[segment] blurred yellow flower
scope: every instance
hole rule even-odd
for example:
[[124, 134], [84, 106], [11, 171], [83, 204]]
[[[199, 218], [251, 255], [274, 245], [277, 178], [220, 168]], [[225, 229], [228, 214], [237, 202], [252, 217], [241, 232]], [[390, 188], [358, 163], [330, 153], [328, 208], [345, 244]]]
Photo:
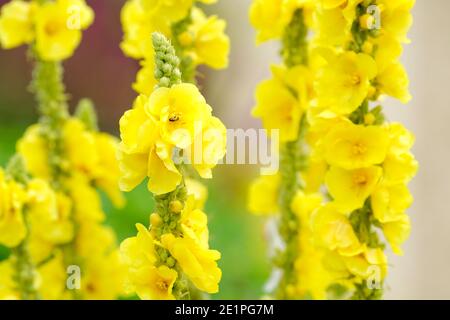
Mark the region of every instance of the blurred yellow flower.
[[21, 0], [13, 0], [6, 4], [1, 8], [0, 19], [0, 45], [5, 49], [11, 49], [22, 45], [31, 43], [34, 39], [33, 18], [35, 3]]
[[262, 175], [252, 182], [249, 191], [248, 207], [251, 212], [255, 214], [263, 214], [268, 215], [275, 214], [279, 212], [278, 200], [278, 193], [280, 185], [281, 179], [279, 175]]
[[24, 206], [26, 202], [26, 194], [24, 188], [12, 180], [7, 180], [2, 169], [0, 169], [0, 244], [12, 248], [17, 246], [26, 238], [27, 230], [24, 221], [23, 214]]
[[164, 247], [169, 250], [170, 254], [174, 257], [184, 273], [185, 273], [197, 288], [208, 293], [217, 293], [219, 289], [218, 285], [221, 279], [222, 273], [218, 267], [216, 261], [220, 259], [221, 255], [218, 251], [205, 248], [192, 239], [188, 238], [175, 237], [173, 234], [164, 234], [161, 238], [161, 242]]
[[332, 251], [336, 250], [341, 256], [354, 256], [361, 253], [364, 247], [359, 241], [346, 215], [338, 211], [332, 202], [321, 207], [317, 211], [312, 217], [312, 228], [314, 235], [321, 245]]
[[192, 22], [185, 33], [181, 34], [179, 40], [193, 56], [193, 59], [196, 64], [204, 64], [216, 69], [222, 69], [228, 67], [228, 58], [230, 47], [230, 41], [227, 35], [225, 34], [226, 22], [216, 16], [207, 17], [202, 10], [194, 7], [191, 14]]
[[411, 225], [410, 218], [404, 213], [397, 221], [390, 222], [383, 224], [383, 231], [385, 236], [387, 240], [391, 246], [394, 253], [398, 255], [403, 255], [403, 251], [401, 248], [401, 246], [406, 240], [409, 236], [411, 231]]
[[78, 46], [81, 40], [83, 30], [89, 27], [94, 18], [94, 14], [91, 8], [82, 0], [58, 0], [54, 2], [46, 2], [38, 7], [35, 14], [36, 32], [36, 49], [41, 59], [51, 61], [58, 61], [66, 59], [70, 57]]

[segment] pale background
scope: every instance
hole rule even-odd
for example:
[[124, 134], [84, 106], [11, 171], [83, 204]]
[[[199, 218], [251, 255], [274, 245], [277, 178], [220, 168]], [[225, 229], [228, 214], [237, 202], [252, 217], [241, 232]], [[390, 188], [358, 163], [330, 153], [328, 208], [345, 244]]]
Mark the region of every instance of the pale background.
[[[413, 100], [409, 105], [404, 106], [393, 101], [386, 101], [385, 105], [389, 120], [402, 122], [415, 133], [417, 139], [414, 152], [420, 163], [420, 172], [410, 185], [416, 201], [409, 212], [412, 218], [412, 234], [404, 248], [405, 253], [403, 257], [392, 257], [390, 261], [390, 272], [387, 282], [386, 298], [397, 299], [450, 299], [450, 110], [450, 27], [448, 17], [450, 13], [450, 0], [418, 0], [414, 9], [414, 25], [410, 33], [411, 44], [405, 48], [403, 60], [410, 76]], [[260, 125], [249, 117], [253, 101], [253, 89], [258, 82], [268, 76], [268, 64], [278, 61], [277, 54], [278, 47], [277, 43], [254, 47], [254, 33], [247, 21], [247, 10], [250, 0], [224, 0], [219, 4], [221, 15], [229, 21], [228, 32], [232, 39], [233, 48], [230, 68], [220, 73], [212, 72], [208, 74], [210, 86], [208, 92], [211, 96], [211, 103], [221, 111], [229, 127], [250, 127]]]

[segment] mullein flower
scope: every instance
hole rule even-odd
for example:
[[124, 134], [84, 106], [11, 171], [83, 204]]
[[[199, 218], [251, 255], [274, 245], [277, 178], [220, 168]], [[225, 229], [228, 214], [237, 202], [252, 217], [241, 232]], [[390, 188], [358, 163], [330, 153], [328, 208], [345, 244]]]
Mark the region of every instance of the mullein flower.
[[[185, 177], [186, 162], [176, 163], [181, 154], [195, 149], [196, 140], [204, 138], [204, 130], [210, 130], [210, 122], [218, 135], [224, 139], [206, 140], [200, 151], [210, 161], [192, 164], [199, 174], [207, 178], [211, 177], [210, 171], [225, 153], [225, 128], [219, 119], [212, 117], [211, 108], [194, 85], [181, 82], [181, 73], [178, 67], [180, 61], [169, 41], [161, 33], [153, 33], [156, 63], [155, 76], [158, 81], [158, 85], [149, 96], [141, 95], [136, 99], [133, 109], [126, 112], [120, 122], [121, 140], [119, 159], [122, 172], [121, 187], [128, 192], [135, 187], [147, 176], [149, 177], [148, 188], [155, 196], [156, 204], [155, 212], [150, 215], [150, 228], [137, 224], [138, 235], [124, 240], [121, 245], [122, 260], [128, 271], [126, 286], [128, 292], [135, 293], [142, 299], [190, 299], [192, 288], [208, 293], [217, 293], [222, 271], [216, 266], [221, 254], [217, 251], [209, 249], [209, 235], [206, 215], [202, 210], [206, 195], [206, 190], [199, 182]], [[206, 153], [204, 149], [212, 150], [212, 154]]]
[[264, 81], [258, 85], [255, 96], [257, 104], [252, 111], [253, 116], [261, 119], [265, 128], [268, 130], [275, 129], [280, 130], [280, 142], [295, 141], [298, 137], [300, 125], [300, 121], [307, 107], [311, 90], [311, 79], [308, 69], [301, 65], [290, 68], [283, 66], [275, 66], [271, 66], [273, 77], [272, 79]]
[[87, 29], [93, 22], [93, 12], [91, 8], [87, 6], [84, 0], [72, 0], [40, 1], [35, 0], [30, 2], [18, 0], [13, 0], [3, 7], [0, 16], [0, 44], [4, 49], [9, 49], [34, 42], [36, 51], [40, 58], [47, 61], [60, 61], [69, 58], [78, 46], [81, 40], [82, 34], [82, 30]]
[[304, 10], [305, 22], [309, 22], [312, 14], [312, 9], [314, 6], [314, 1], [310, 0], [254, 0], [250, 8], [249, 18], [252, 25], [257, 31], [256, 42], [259, 44], [268, 40], [279, 39], [283, 36], [285, 29], [291, 21], [295, 11], [300, 7]]
[[121, 47], [126, 55], [141, 61], [142, 69], [138, 72], [136, 81], [133, 87], [140, 94], [150, 95], [156, 83], [153, 76], [154, 64], [154, 57], [151, 38], [151, 32], [160, 32], [171, 39], [181, 60], [180, 68], [184, 79], [188, 82], [195, 82], [195, 70], [198, 65], [207, 65], [216, 69], [222, 69], [227, 67], [229, 50], [230, 45], [228, 36], [224, 33], [227, 23], [216, 16], [207, 17], [202, 10], [195, 6], [196, 1], [211, 4], [217, 2], [207, 0], [203, 1], [187, 0], [174, 2], [170, 1], [128, 0], [122, 8], [121, 19], [124, 32], [124, 36]]
[[[314, 238], [326, 252], [324, 259], [326, 268], [334, 275], [334, 282], [343, 285], [352, 293], [354, 299], [375, 299], [381, 297], [383, 291], [370, 289], [368, 285], [375, 278], [380, 286], [387, 275], [387, 261], [380, 233], [386, 240], [396, 254], [402, 254], [401, 246], [410, 233], [410, 220], [405, 212], [414, 201], [407, 186], [417, 171], [417, 163], [410, 151], [414, 141], [414, 136], [400, 124], [386, 122], [380, 106], [371, 108], [371, 102], [377, 102], [382, 96], [387, 95], [398, 99], [405, 103], [410, 100], [407, 75], [398, 60], [402, 51], [402, 43], [407, 42], [406, 33], [411, 24], [411, 9], [415, 1], [323, 1], [317, 6], [315, 24], [317, 36], [314, 42], [319, 48], [315, 51], [323, 58], [317, 65], [315, 88], [318, 102], [309, 111], [308, 118], [311, 125], [308, 140], [318, 160], [324, 167], [326, 172], [322, 177], [331, 200], [321, 205], [311, 216]], [[369, 12], [369, 5], [375, 5], [381, 16], [380, 29], [376, 29], [376, 16]], [[339, 35], [326, 25], [332, 21], [338, 21], [344, 32]], [[333, 17], [334, 20], [325, 21], [325, 17]]]

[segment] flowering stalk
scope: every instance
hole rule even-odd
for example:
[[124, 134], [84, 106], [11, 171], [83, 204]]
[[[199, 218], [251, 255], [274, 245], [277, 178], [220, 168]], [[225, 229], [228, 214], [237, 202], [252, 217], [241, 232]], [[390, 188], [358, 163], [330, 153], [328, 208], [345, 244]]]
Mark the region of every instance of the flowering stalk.
[[[280, 150], [280, 172], [274, 177], [259, 177], [250, 188], [250, 210], [255, 213], [263, 213], [268, 214], [279, 213], [278, 230], [284, 247], [280, 249], [274, 260], [276, 267], [281, 270], [282, 274], [273, 293], [275, 298], [282, 299], [302, 298], [306, 296], [306, 292], [298, 290], [302, 275], [298, 271], [297, 264], [302, 251], [300, 241], [301, 225], [308, 221], [302, 221], [293, 208], [292, 204], [298, 192], [305, 188], [300, 175], [306, 166], [307, 160], [304, 140], [307, 124], [304, 112], [308, 103], [309, 98], [308, 69], [308, 45], [307, 41], [308, 27], [305, 20], [309, 10], [309, 4], [293, 5], [288, 1], [278, 4], [279, 8], [271, 8], [272, 3], [265, 1], [254, 1], [250, 13], [251, 21], [258, 31], [258, 41], [264, 41], [268, 38], [281, 38], [282, 42], [281, 54], [284, 64], [279, 67], [272, 67], [273, 79], [264, 82], [258, 86], [256, 95], [257, 105], [253, 111], [253, 115], [261, 118], [265, 127], [269, 130], [280, 130], [281, 145]], [[274, 10], [282, 13], [275, 23], [273, 19], [263, 20]], [[267, 198], [274, 199], [273, 205], [268, 206], [261, 199]], [[274, 30], [279, 31], [273, 35]]]
[[[195, 86], [181, 81], [182, 77], [179, 67], [180, 62], [172, 45], [162, 34], [154, 33], [152, 39], [155, 52], [155, 78], [158, 84], [150, 96], [141, 95], [136, 100], [133, 108], [125, 113], [120, 122], [121, 142], [119, 157], [122, 172], [121, 187], [124, 191], [130, 191], [148, 176], [148, 190], [153, 193], [156, 204], [155, 212], [150, 216], [150, 228], [137, 224], [138, 235], [122, 242], [121, 247], [122, 258], [128, 270], [128, 277], [127, 281], [130, 292], [134, 292], [142, 299], [193, 299], [201, 298], [203, 292], [216, 294], [221, 276], [221, 272], [216, 262], [220, 257], [220, 252], [209, 249], [209, 235], [206, 215], [202, 210], [204, 200], [198, 194], [187, 188], [186, 169], [190, 163], [196, 171], [205, 178], [211, 178], [211, 170], [225, 154], [226, 144], [226, 130], [220, 120], [211, 115], [211, 109]], [[198, 139], [202, 140], [200, 154], [201, 161], [195, 160]], [[213, 154], [206, 154], [207, 150], [214, 150]], [[211, 135], [215, 139], [207, 139]]]
[[[38, 268], [39, 275], [42, 279], [39, 290], [44, 299], [65, 299], [69, 298], [110, 299], [117, 297], [122, 291], [121, 272], [114, 234], [111, 229], [101, 224], [105, 218], [97, 188], [104, 190], [117, 207], [123, 205], [122, 195], [118, 189], [118, 164], [115, 158], [117, 140], [109, 135], [98, 132], [93, 107], [83, 101], [76, 110], [81, 119], [70, 116], [63, 80], [62, 61], [72, 56], [82, 37], [82, 33], [93, 21], [94, 13], [84, 0], [36, 0], [30, 1], [14, 0], [2, 7], [0, 18], [0, 44], [7, 50], [27, 43], [35, 63], [31, 88], [38, 102], [39, 122], [31, 126], [17, 144], [18, 153], [23, 157], [27, 170], [33, 177], [41, 179], [38, 184], [33, 181], [32, 200], [39, 203], [45, 200], [49, 215], [42, 217], [45, 210], [37, 210], [37, 214], [30, 214], [29, 245], [31, 260]], [[67, 273], [79, 270], [77, 274], [73, 274], [66, 280]], [[47, 181], [53, 189], [47, 186], [43, 181]]]
[[[287, 291], [298, 282], [295, 263], [299, 254], [299, 248], [298, 244], [299, 240], [300, 222], [296, 215], [292, 210], [291, 205], [297, 192], [302, 186], [301, 180], [299, 174], [300, 170], [305, 166], [304, 162], [305, 158], [304, 149], [304, 131], [306, 124], [304, 117], [301, 118], [299, 126], [298, 135], [295, 141], [288, 142], [281, 146], [280, 155], [280, 172], [281, 180], [280, 187], [279, 204], [281, 217], [279, 224], [279, 232], [286, 246], [283, 253], [279, 257], [281, 265], [277, 266], [283, 270], [283, 275], [278, 287], [276, 295], [278, 299], [292, 298], [292, 294]], [[300, 65], [306, 65], [308, 52], [306, 40], [307, 32], [307, 28], [305, 24], [302, 10], [298, 9], [294, 14], [292, 20], [286, 29], [283, 38], [283, 43], [282, 54], [285, 65], [290, 68]]]
[[[383, 284], [387, 271], [387, 259], [384, 252], [385, 246], [379, 235], [383, 234], [397, 255], [402, 253], [400, 246], [408, 237], [410, 230], [410, 221], [405, 212], [413, 200], [407, 187], [417, 170], [417, 163], [410, 151], [415, 138], [401, 124], [387, 122], [378, 103], [379, 98], [384, 95], [392, 96], [405, 103], [410, 100], [407, 75], [398, 60], [402, 50], [401, 43], [406, 40], [406, 34], [411, 22], [410, 11], [415, 1], [356, 0], [345, 3], [323, 3], [316, 8], [317, 36], [315, 42], [319, 47], [317, 60], [322, 59], [317, 71], [316, 85], [317, 103], [310, 111], [309, 118], [311, 125], [309, 141], [317, 160], [323, 166], [322, 176], [331, 201], [320, 206], [314, 215], [312, 223], [316, 240], [327, 252], [324, 259], [334, 281], [347, 289], [352, 299], [378, 299], [382, 297]], [[333, 24], [341, 26], [342, 31], [338, 34], [329, 27]]]

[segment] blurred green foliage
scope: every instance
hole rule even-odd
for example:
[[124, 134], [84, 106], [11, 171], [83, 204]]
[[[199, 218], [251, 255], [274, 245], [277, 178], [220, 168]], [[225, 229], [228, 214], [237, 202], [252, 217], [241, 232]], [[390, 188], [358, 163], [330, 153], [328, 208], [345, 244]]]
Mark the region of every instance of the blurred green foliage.
[[[222, 258], [219, 263], [223, 272], [220, 292], [211, 298], [217, 299], [259, 299], [263, 294], [262, 289], [270, 271], [270, 266], [267, 258], [265, 244], [263, 240], [263, 220], [250, 215], [246, 212], [244, 203], [230, 199], [231, 192], [225, 187], [212, 184], [209, 189], [209, 199], [205, 209], [209, 216], [210, 232], [210, 243], [212, 248], [219, 250], [222, 254]], [[144, 184], [127, 194], [127, 206], [120, 210], [115, 209], [104, 197], [104, 207], [107, 214], [107, 223], [113, 227], [120, 241], [136, 234], [135, 223], [142, 223], [148, 226], [148, 220], [153, 207], [153, 201]], [[0, 165], [4, 167], [8, 160], [13, 155], [16, 142], [22, 135], [28, 124], [24, 123], [9, 122], [4, 116], [0, 118]], [[0, 248], [0, 258], [6, 256], [8, 251], [4, 248]]]

